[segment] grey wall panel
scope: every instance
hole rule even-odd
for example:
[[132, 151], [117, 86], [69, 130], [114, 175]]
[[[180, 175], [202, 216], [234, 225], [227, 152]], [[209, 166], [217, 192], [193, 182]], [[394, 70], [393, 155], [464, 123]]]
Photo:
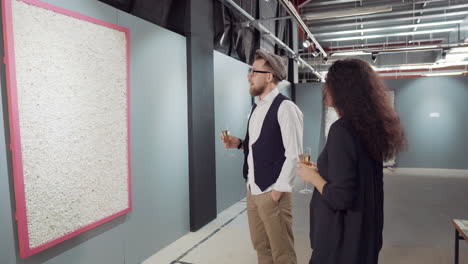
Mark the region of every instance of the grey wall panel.
[[132, 43], [132, 78], [132, 154], [134, 211], [129, 218], [126, 243], [126, 255], [128, 263], [139, 263], [157, 250], [162, 248], [189, 231], [188, 155], [187, 86], [186, 51], [186, 38], [127, 14], [119, 11], [119, 24], [130, 28]]
[[[9, 128], [5, 117], [0, 124], [0, 263], [56, 264], [93, 263], [107, 264], [139, 263], [189, 231], [188, 157], [186, 39], [179, 35], [117, 10], [109, 6], [93, 0], [73, 1], [47, 0], [47, 2], [103, 20], [130, 28], [131, 44], [131, 107], [133, 211], [127, 215], [103, 225], [24, 260], [19, 258], [16, 237], [16, 227], [12, 222], [14, 212], [10, 202], [13, 198], [13, 187], [8, 185], [13, 180], [8, 171], [7, 151], [3, 141], [9, 138], [3, 136]], [[5, 76], [2, 76], [2, 110], [6, 112]]]
[[312, 160], [316, 161], [318, 156], [321, 151], [321, 143], [322, 111], [322, 89], [323, 83], [301, 83], [296, 85], [296, 103], [302, 111], [304, 115], [304, 147], [312, 147]]
[[[387, 66], [404, 64], [419, 63], [432, 63], [437, 60], [437, 59], [440, 54], [440, 50], [426, 50], [424, 51], [417, 51], [395, 52], [382, 52], [377, 55], [377, 62], [376, 60], [377, 65], [382, 67]], [[361, 56], [368, 62], [372, 65], [371, 54], [366, 56]]]
[[188, 103], [189, 173], [190, 207], [190, 231], [196, 231], [217, 217], [216, 192], [216, 171], [214, 129], [215, 124], [214, 115], [213, 47], [214, 28], [213, 23], [213, 0], [200, 0], [198, 1], [189, 1], [189, 18], [187, 38]]
[[[14, 233], [13, 231], [16, 226], [13, 225], [13, 219], [11, 199], [12, 193], [10, 193], [10, 183], [12, 183], [12, 178], [9, 178], [7, 158], [7, 148], [5, 140], [6, 133], [7, 135], [9, 131], [5, 131], [7, 116], [7, 112], [3, 110], [7, 103], [5, 84], [5, 64], [0, 64], [1, 76], [1, 96], [0, 105], [2, 106], [0, 109], [0, 120], [1, 118], [0, 127], [0, 224], [0, 263], [15, 263], [15, 244]], [[3, 41], [1, 41], [1, 49], [3, 54]]]
[[[395, 105], [396, 109], [399, 114], [405, 129], [409, 143], [407, 151], [401, 153], [397, 158], [397, 167], [468, 169], [468, 157], [466, 153], [468, 146], [468, 107], [466, 103], [468, 96], [468, 76], [447, 76], [445, 77], [432, 77], [408, 79], [386, 80], [388, 87], [396, 90]], [[431, 118], [430, 113], [440, 113], [440, 118]]]
[[246, 185], [242, 175], [243, 157], [243, 152], [236, 149], [226, 150], [223, 146], [220, 139], [220, 130], [226, 128], [230, 129], [232, 135], [243, 139], [246, 132], [248, 118], [251, 108], [251, 97], [249, 93], [250, 86], [247, 80], [247, 73], [249, 65], [218, 52], [214, 52], [215, 115], [216, 158], [217, 206], [217, 211], [219, 213], [244, 197], [246, 193]]

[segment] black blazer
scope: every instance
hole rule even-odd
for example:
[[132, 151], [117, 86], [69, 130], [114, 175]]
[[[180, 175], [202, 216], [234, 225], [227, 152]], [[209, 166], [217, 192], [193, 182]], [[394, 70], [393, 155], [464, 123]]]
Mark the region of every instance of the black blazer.
[[310, 205], [310, 238], [313, 251], [311, 260], [312, 264], [372, 264], [378, 262], [378, 255], [382, 245], [383, 217], [383, 168], [382, 163], [372, 159], [354, 130], [350, 121], [340, 119], [331, 126], [326, 145], [319, 157], [317, 163], [320, 174], [327, 182], [323, 189], [323, 195], [315, 190]]

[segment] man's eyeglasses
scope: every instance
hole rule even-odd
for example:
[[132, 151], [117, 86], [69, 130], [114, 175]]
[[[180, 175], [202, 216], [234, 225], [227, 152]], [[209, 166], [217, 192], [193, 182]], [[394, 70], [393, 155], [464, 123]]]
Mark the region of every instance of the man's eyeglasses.
[[254, 70], [253, 68], [249, 68], [248, 73], [248, 74], [261, 73], [271, 73], [270, 71], [266, 71]]

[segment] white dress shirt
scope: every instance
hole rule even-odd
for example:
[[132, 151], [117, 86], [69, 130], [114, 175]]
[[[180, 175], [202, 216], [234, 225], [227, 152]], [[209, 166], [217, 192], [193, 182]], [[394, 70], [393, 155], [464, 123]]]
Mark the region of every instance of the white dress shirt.
[[297, 106], [291, 100], [284, 100], [280, 105], [278, 111], [278, 121], [280, 126], [285, 153], [285, 160], [279, 176], [275, 183], [262, 192], [255, 182], [253, 155], [252, 146], [259, 138], [264, 120], [269, 109], [273, 101], [279, 93], [278, 87], [276, 88], [261, 100], [258, 96], [255, 99], [257, 106], [252, 114], [248, 125], [249, 137], [249, 153], [247, 158], [248, 166], [248, 175], [247, 186], [253, 195], [256, 195], [275, 190], [283, 192], [292, 192], [294, 177], [296, 176], [296, 172], [298, 157], [302, 152], [303, 140], [303, 114]]

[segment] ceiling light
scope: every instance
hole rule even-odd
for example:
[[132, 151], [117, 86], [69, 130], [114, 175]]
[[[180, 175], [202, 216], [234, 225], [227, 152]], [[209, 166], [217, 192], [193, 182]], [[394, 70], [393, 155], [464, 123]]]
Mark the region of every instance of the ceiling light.
[[[412, 43], [421, 45], [421, 43], [425, 43], [430, 42], [434, 43], [435, 42], [442, 42], [446, 40], [445, 38], [432, 38], [428, 39], [421, 39], [409, 40], [408, 43]], [[402, 43], [401, 41], [399, 42], [392, 42], [395, 43]], [[391, 41], [390, 43], [392, 43]]]
[[468, 52], [468, 47], [457, 47], [450, 49], [449, 53], [463, 53]]
[[448, 53], [445, 57], [445, 61], [447, 62], [464, 61], [467, 57], [468, 59], [468, 53]]
[[338, 52], [332, 53], [331, 57], [332, 56], [348, 56], [365, 55], [369, 55], [372, 53], [361, 51], [351, 51], [347, 52]]
[[460, 71], [458, 72], [444, 72], [428, 73], [422, 75], [428, 77], [441, 76], [452, 76], [461, 75], [467, 72], [463, 71]]
[[366, 8], [358, 8], [346, 10], [330, 12], [311, 14], [304, 16], [304, 19], [309, 20], [318, 20], [334, 18], [342, 17], [357, 16], [378, 13], [385, 12], [389, 12], [393, 10], [391, 5], [387, 5], [387, 6], [376, 7]]
[[364, 29], [355, 30], [337, 31], [332, 32], [320, 33], [315, 34], [315, 36], [322, 36], [337, 35], [352, 34], [364, 32], [365, 33], [369, 32], [386, 31], [390, 30], [407, 29], [424, 27], [428, 27], [439, 26], [448, 25], [459, 24], [463, 22], [463, 20], [453, 20], [451, 21], [427, 23], [426, 23], [415, 25], [406, 25], [387, 27], [370, 28]]
[[404, 70], [425, 69], [436, 69], [449, 67], [456, 66], [468, 66], [468, 61], [462, 61], [464, 62], [444, 63], [425, 64], [419, 65], [403, 65], [395, 67], [393, 67], [373, 68], [377, 71], [393, 71]]
[[432, 66], [432, 68], [440, 68], [454, 66], [461, 66], [465, 65], [466, 66], [468, 65], [468, 61], [463, 61], [459, 62], [443, 63], [437, 63]]
[[405, 32], [389, 34], [372, 35], [360, 36], [352, 37], [348, 37], [329, 39], [325, 39], [321, 41], [325, 41], [330, 42], [335, 41], [357, 40], [364, 39], [381, 38], [385, 37], [398, 36], [417, 35], [424, 34], [441, 33], [446, 32], [451, 32], [457, 29], [453, 28], [449, 28], [451, 29], [445, 29], [429, 30], [413, 32]]
[[435, 49], [440, 47], [436, 45], [420, 45], [422, 46], [410, 47], [400, 48], [400, 50], [413, 50], [430, 49]]
[[349, 47], [349, 51], [344, 49], [342, 51], [338, 51], [334, 52], [330, 51], [332, 57], [333, 56], [343, 56], [364, 55], [371, 55], [372, 52], [377, 53], [389, 53], [407, 51], [411, 51], [415, 50], [417, 51], [430, 50], [435, 49], [440, 50], [440, 46], [434, 45], [423, 45], [419, 46], [405, 47], [398, 48], [398, 47], [394, 48], [388, 47], [389, 48], [382, 47], [384, 48], [375, 48], [369, 47], [359, 50], [354, 50], [354, 48], [359, 49], [359, 47]]
[[436, 112], [432, 112], [434, 113], [430, 113], [429, 116], [431, 118], [439, 118], [440, 117], [440, 113]]
[[437, 61], [437, 63], [457, 62], [462, 62], [466, 59], [468, 58], [468, 52], [463, 52], [465, 51], [464, 47], [459, 48], [461, 49], [455, 50], [458, 48], [453, 48], [449, 50], [448, 49], [448, 48], [443, 49], [442, 53], [441, 53], [440, 57]]
[[304, 48], [308, 48], [311, 44], [311, 43], [308, 39], [303, 42], [303, 46]]

